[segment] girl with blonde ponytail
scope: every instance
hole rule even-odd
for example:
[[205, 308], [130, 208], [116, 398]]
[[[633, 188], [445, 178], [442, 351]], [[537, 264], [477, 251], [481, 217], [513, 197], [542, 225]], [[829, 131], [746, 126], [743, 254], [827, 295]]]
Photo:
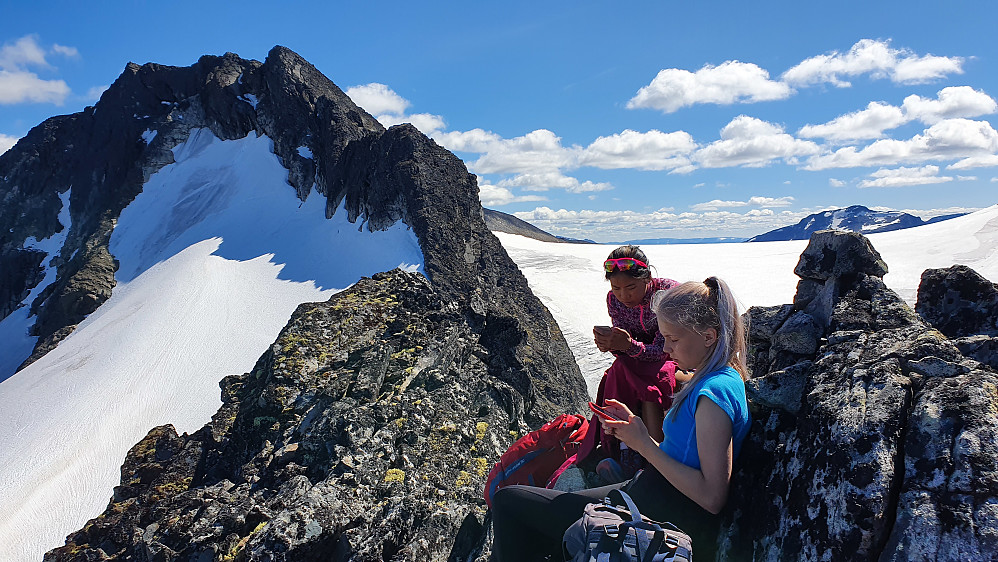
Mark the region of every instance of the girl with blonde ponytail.
[[587, 503], [601, 500], [611, 489], [622, 488], [632, 497], [642, 513], [656, 520], [674, 522], [691, 536], [697, 559], [714, 559], [719, 519], [717, 515], [726, 504], [734, 463], [751, 423], [745, 392], [746, 364], [745, 332], [734, 297], [725, 281], [711, 276], [703, 282], [688, 282], [654, 294], [651, 305], [665, 343], [663, 349], [682, 370], [695, 373], [674, 400], [662, 425], [662, 442], [654, 440], [641, 418], [620, 401], [606, 400], [606, 409], [616, 420], [599, 419], [603, 429], [637, 452], [652, 466], [625, 483], [569, 493], [525, 486], [511, 486], [498, 491], [493, 500], [494, 552], [498, 561], [527, 559], [528, 554], [549, 549], [553, 554], [565, 529], [580, 516]]

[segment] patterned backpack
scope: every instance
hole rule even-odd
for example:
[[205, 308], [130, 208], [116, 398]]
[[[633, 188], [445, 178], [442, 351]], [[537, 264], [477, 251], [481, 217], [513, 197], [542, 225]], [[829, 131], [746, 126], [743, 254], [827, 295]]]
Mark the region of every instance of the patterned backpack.
[[[586, 506], [582, 517], [570, 526], [564, 534], [563, 545], [566, 560], [574, 562], [692, 562], [692, 542], [689, 536], [671, 523], [660, 523], [642, 516], [630, 496], [620, 490], [612, 490], [602, 503], [591, 503]], [[619, 495], [627, 507], [615, 505], [609, 495]]]

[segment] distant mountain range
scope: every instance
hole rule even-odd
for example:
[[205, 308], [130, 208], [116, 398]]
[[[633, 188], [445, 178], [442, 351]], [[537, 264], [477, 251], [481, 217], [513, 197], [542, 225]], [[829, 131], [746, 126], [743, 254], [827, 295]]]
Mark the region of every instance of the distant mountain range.
[[[682, 244], [705, 244], [797, 240], [808, 240], [812, 233], [820, 230], [833, 229], [871, 234], [919, 226], [961, 216], [966, 213], [943, 215], [924, 220], [911, 214], [895, 211], [875, 211], [859, 204], [840, 209], [824, 211], [807, 216], [795, 225], [783, 227], [747, 239], [740, 237], [664, 238], [638, 239], [604, 243], [611, 245], [628, 244], [645, 245]], [[590, 239], [574, 239], [553, 235], [512, 215], [491, 209], [483, 209], [486, 224], [490, 230], [520, 235], [546, 242], [597, 243]]]
[[701, 238], [658, 238], [629, 240], [621, 242], [608, 242], [608, 244], [660, 245], [677, 244], [703, 244], [734, 243], [743, 242], [747, 239], [743, 237], [703, 237]]
[[860, 205], [854, 205], [841, 209], [824, 211], [807, 216], [795, 225], [787, 226], [750, 238], [749, 242], [797, 240], [808, 240], [813, 232], [830, 229], [858, 232], [865, 235], [920, 226], [960, 216], [965, 213], [938, 216], [928, 220], [906, 213], [895, 211], [875, 211]]

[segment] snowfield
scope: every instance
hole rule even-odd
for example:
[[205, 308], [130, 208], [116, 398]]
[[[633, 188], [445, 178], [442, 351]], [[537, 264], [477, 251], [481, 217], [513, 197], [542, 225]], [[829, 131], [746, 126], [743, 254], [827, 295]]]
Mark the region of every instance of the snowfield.
[[[593, 341], [592, 326], [609, 324], [605, 299], [609, 287], [602, 270], [602, 263], [615, 246], [607, 245], [546, 243], [517, 235], [497, 233], [506, 250], [527, 277], [530, 287], [551, 311], [561, 328], [587, 381], [590, 394], [594, 396], [600, 377], [612, 361], [612, 356], [598, 351]], [[743, 308], [792, 303], [799, 277], [792, 273], [808, 241], [655, 245], [642, 246], [658, 276], [684, 281], [701, 280], [715, 274], [729, 283]], [[926, 269], [950, 267], [955, 264], [967, 265], [993, 282], [998, 281], [998, 205], [965, 216], [914, 228], [869, 235], [869, 239], [888, 265], [889, 272], [884, 278], [886, 284], [914, 308], [921, 273]]]
[[[176, 162], [153, 174], [140, 195], [123, 211], [111, 241], [111, 252], [121, 263], [112, 297], [45, 357], [0, 383], [0, 561], [35, 561], [106, 508], [127, 450], [155, 426], [171, 423], [181, 432], [192, 432], [207, 422], [220, 405], [218, 381], [227, 375], [247, 372], [280, 332], [298, 303], [325, 300], [362, 277], [397, 267], [422, 272], [423, 257], [414, 234], [400, 223], [384, 233], [361, 232], [339, 212], [325, 220], [325, 199], [314, 193], [303, 203], [297, 199], [267, 137], [222, 141], [202, 130], [174, 150]], [[500, 240], [561, 326], [592, 392], [610, 359], [592, 344], [591, 325], [608, 323], [601, 263], [613, 246], [545, 243], [514, 235], [500, 234]], [[715, 273], [729, 282], [744, 306], [791, 303], [797, 280], [792, 271], [807, 241], [645, 246], [660, 276], [697, 281]], [[892, 270], [884, 280], [912, 305], [922, 270], [965, 263], [993, 281], [998, 279], [998, 210], [996, 206], [960, 218], [921, 227], [869, 236]], [[14, 370], [28, 354], [35, 340], [25, 334], [32, 321], [24, 307], [0, 323], [0, 369]], [[65, 236], [36, 243], [51, 255], [57, 253]], [[68, 226], [68, 212], [59, 219]]]
[[[384, 233], [359, 232], [342, 211], [325, 220], [325, 199], [314, 192], [304, 203], [297, 199], [267, 137], [222, 141], [202, 130], [174, 150], [176, 161], [152, 176], [141, 193], [122, 213], [111, 242], [111, 253], [122, 262], [112, 296], [53, 351], [0, 384], [0, 558], [4, 561], [38, 561], [46, 550], [62, 545], [67, 535], [104, 510], [120, 477], [119, 468], [128, 449], [155, 426], [170, 423], [180, 432], [192, 432], [205, 424], [221, 404], [218, 383], [225, 375], [247, 372], [275, 339], [299, 303], [324, 300], [364, 276], [398, 267], [420, 272], [423, 257], [414, 234], [400, 223]], [[0, 334], [14, 333], [20, 337], [0, 340], [0, 354], [12, 370], [26, 358], [35, 340], [24, 335], [31, 322], [24, 307], [0, 323]], [[44, 249], [54, 255], [63, 239], [52, 249], [52, 239]]]

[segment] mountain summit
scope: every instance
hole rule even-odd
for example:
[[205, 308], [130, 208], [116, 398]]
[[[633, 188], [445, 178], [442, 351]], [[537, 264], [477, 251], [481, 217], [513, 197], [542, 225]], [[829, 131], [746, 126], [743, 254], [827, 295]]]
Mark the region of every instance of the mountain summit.
[[857, 232], [865, 235], [914, 227], [939, 221], [961, 215], [949, 215], [936, 217], [927, 221], [911, 214], [895, 211], [875, 211], [860, 205], [855, 205], [840, 209], [824, 211], [807, 216], [795, 225], [779, 228], [751, 238], [747, 241], [752, 242], [787, 240], [807, 240], [815, 232], [828, 229]]
[[[335, 466], [354, 467], [343, 493], [419, 468], [417, 457], [381, 453], [358, 465], [379, 429], [405, 427], [383, 408], [400, 403], [420, 411], [426, 426], [476, 437], [479, 458], [496, 458], [519, 432], [586, 403], [586, 386], [557, 325], [482, 219], [476, 181], [460, 160], [408, 124], [385, 129], [301, 56], [276, 46], [262, 63], [233, 55], [206, 56], [190, 67], [129, 64], [93, 108], [46, 120], [0, 157], [0, 336], [0, 346], [0, 463], [10, 481], [0, 491], [0, 559], [35, 559], [108, 505], [124, 454], [155, 426], [196, 433], [213, 416], [234, 415], [205, 427], [214, 446], [247, 452], [247, 438], [266, 452], [273, 446], [302, 453], [293, 463], [261, 467], [253, 478], [236, 457], [195, 460], [188, 487], [223, 481], [259, 492], [301, 476], [315, 485]], [[442, 481], [407, 481], [412, 487], [392, 492], [417, 522], [411, 536], [392, 538], [398, 548], [440, 549], [439, 536], [453, 537], [474, 511], [485, 474], [434, 456], [430, 465]], [[370, 289], [343, 293], [330, 311], [300, 319], [308, 329], [284, 326], [300, 302], [323, 300], [367, 276], [395, 268], [424, 275], [397, 271]], [[382, 552], [384, 528], [345, 521], [331, 536], [353, 529], [355, 549]], [[135, 514], [185, 492], [174, 484], [123, 506], [116, 491], [110, 508]], [[340, 399], [361, 426], [337, 425]], [[373, 513], [384, 498], [375, 493], [353, 506]], [[449, 478], [463, 483], [445, 498], [435, 492]], [[319, 381], [294, 395], [287, 394], [291, 380]], [[320, 418], [330, 422], [311, 438], [310, 425]], [[319, 321], [352, 310], [337, 325]], [[434, 515], [437, 502], [450, 502], [445, 516]], [[246, 523], [259, 516], [230, 508]], [[167, 461], [165, 444], [149, 461]], [[256, 389], [252, 401], [235, 388]], [[451, 394], [436, 408], [438, 390]], [[466, 410], [446, 406], [468, 401]], [[224, 378], [222, 404], [217, 386]]]

